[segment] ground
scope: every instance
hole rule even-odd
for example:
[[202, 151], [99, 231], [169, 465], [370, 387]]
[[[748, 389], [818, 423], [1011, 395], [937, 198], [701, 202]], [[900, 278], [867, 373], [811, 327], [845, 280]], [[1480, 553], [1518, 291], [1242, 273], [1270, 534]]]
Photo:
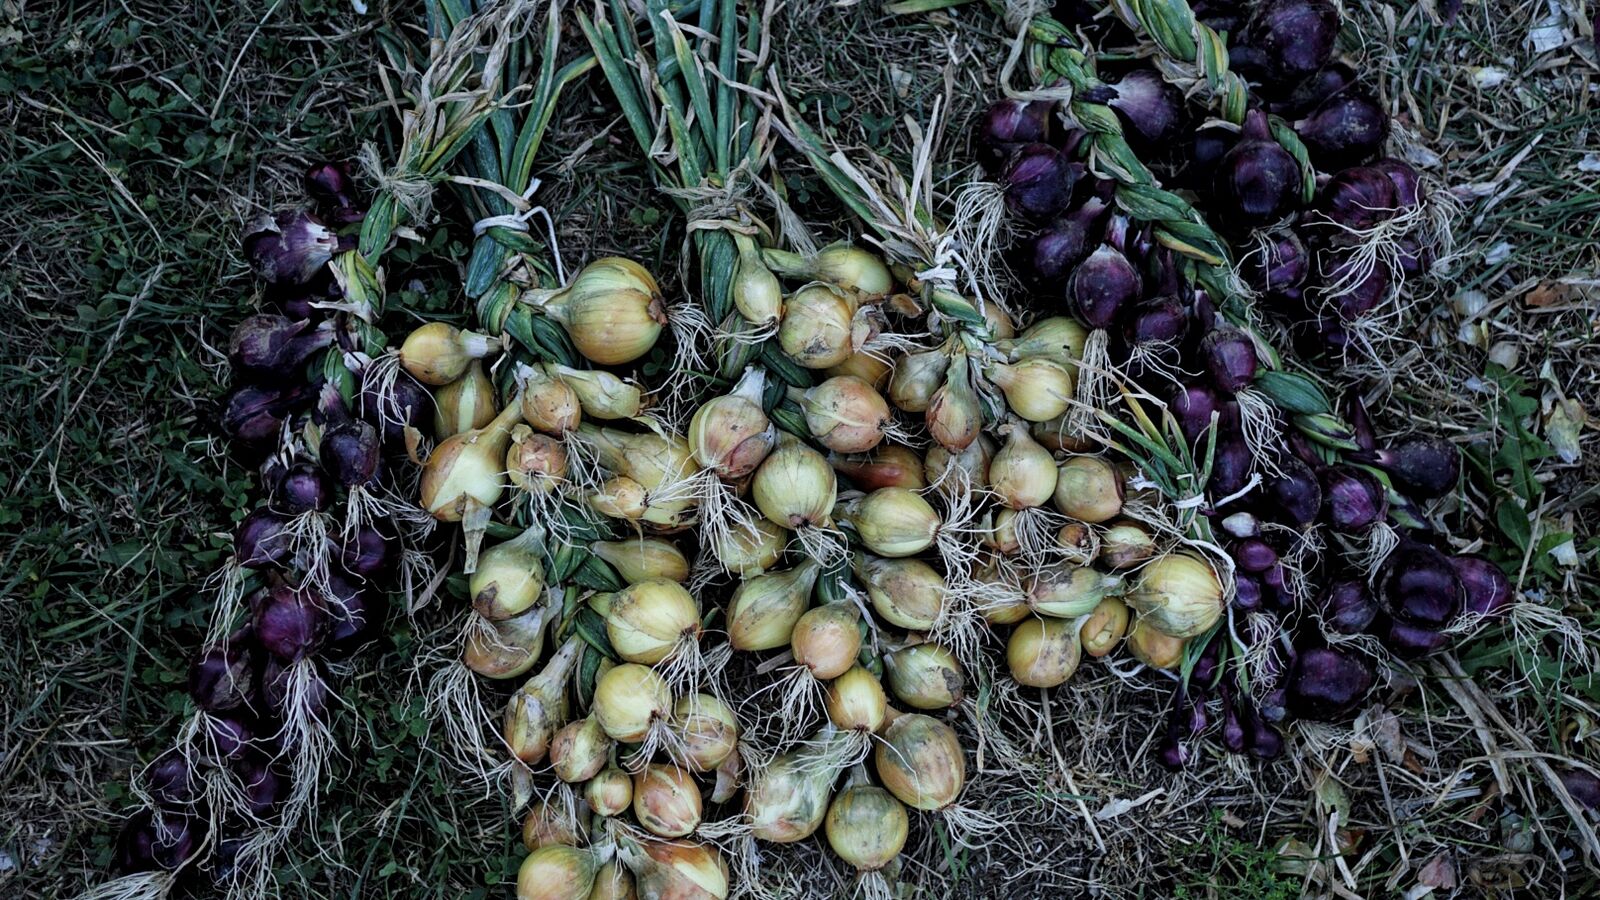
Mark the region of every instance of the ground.
[[[391, 118], [377, 64], [380, 32], [418, 36], [410, 4], [377, 4], [365, 15], [340, 0], [6, 3], [0, 4], [0, 351], [0, 573], [0, 792], [0, 886], [9, 896], [70, 897], [103, 874], [131, 770], [169, 740], [183, 712], [185, 667], [209, 610], [199, 586], [227, 553], [229, 526], [248, 508], [251, 473], [223, 454], [212, 425], [228, 328], [250, 310], [254, 286], [234, 248], [249, 214], [294, 199], [301, 166], [385, 138]], [[1390, 682], [1365, 720], [1367, 741], [1332, 733], [1271, 765], [1209, 757], [1190, 775], [1163, 774], [1140, 752], [1165, 699], [1090, 670], [1051, 701], [1059, 766], [1014, 812], [1028, 827], [982, 854], [950, 848], [924, 828], [912, 839], [929, 848], [904, 877], [964, 896], [1008, 895], [1005, 885], [1094, 885], [1107, 895], [1290, 896], [1304, 892], [1381, 897], [1430, 885], [1467, 894], [1585, 895], [1594, 871], [1538, 764], [1573, 757], [1595, 762], [1600, 683], [1557, 643], [1494, 628], [1461, 649], [1456, 672], [1434, 666]], [[1454, 27], [1433, 23], [1430, 6], [1349, 1], [1348, 45], [1365, 56], [1431, 173], [1462, 195], [1457, 260], [1421, 294], [1401, 334], [1412, 343], [1376, 375], [1386, 425], [1446, 434], [1477, 450], [1481, 463], [1461, 517], [1460, 541], [1521, 561], [1522, 587], [1595, 633], [1593, 574], [1599, 447], [1581, 415], [1600, 404], [1594, 297], [1597, 248], [1596, 62], [1589, 17], [1577, 1], [1467, 2]], [[521, 851], [500, 799], [466, 795], [420, 739], [426, 727], [404, 677], [418, 627], [397, 615], [387, 641], [355, 662], [337, 724], [350, 748], [294, 867], [281, 872], [284, 896], [503, 896]], [[974, 7], [916, 19], [891, 19], [870, 3], [842, 8], [808, 0], [789, 4], [774, 43], [794, 93], [844, 138], [893, 152], [903, 139], [901, 116], [924, 121], [934, 96], [949, 91], [956, 124], [996, 91], [1004, 29]], [[621, 130], [586, 145], [611, 119], [598, 83], [585, 83], [562, 115], [547, 155], [568, 258], [626, 251], [669, 271], [678, 245], [670, 204], [651, 202]], [[463, 255], [448, 202], [423, 269], [429, 314], [461, 310], [439, 276]], [[1294, 854], [1325, 857], [1329, 839], [1347, 844], [1346, 866], [1284, 860], [1267, 852], [1287, 839]], [[830, 208], [799, 171], [790, 186], [823, 220]], [[789, 864], [821, 866], [823, 853], [801, 850]], [[953, 129], [945, 146], [960, 161], [965, 132]]]

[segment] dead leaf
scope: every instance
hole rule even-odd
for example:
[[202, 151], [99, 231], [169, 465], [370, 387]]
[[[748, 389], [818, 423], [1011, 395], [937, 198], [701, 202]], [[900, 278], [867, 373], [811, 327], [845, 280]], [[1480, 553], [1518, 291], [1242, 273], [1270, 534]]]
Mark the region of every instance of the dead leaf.
[[1557, 281], [1545, 281], [1534, 287], [1525, 294], [1523, 300], [1527, 306], [1538, 308], [1545, 308], [1565, 303], [1577, 292], [1574, 285]]
[[1449, 853], [1440, 853], [1428, 861], [1418, 873], [1418, 884], [1445, 891], [1452, 890], [1457, 886], [1458, 880], [1453, 860]]

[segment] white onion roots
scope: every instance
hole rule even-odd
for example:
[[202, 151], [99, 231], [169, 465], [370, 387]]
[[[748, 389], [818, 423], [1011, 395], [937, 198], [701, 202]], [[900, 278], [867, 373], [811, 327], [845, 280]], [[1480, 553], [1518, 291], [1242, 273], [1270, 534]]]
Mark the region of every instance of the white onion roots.
[[330, 534], [333, 517], [326, 513], [313, 510], [296, 515], [289, 520], [281, 533], [289, 548], [296, 567], [304, 573], [302, 582], [325, 594], [329, 592], [329, 578], [331, 571]]
[[717, 546], [725, 544], [736, 532], [741, 532], [754, 540], [761, 536], [756, 524], [762, 520], [762, 515], [751, 505], [740, 498], [735, 490], [710, 469], [701, 469], [693, 474], [662, 486], [648, 495], [650, 504], [674, 505], [680, 503], [693, 503], [700, 513], [697, 517], [701, 546]]
[[1258, 391], [1247, 388], [1236, 393], [1235, 398], [1239, 410], [1241, 431], [1245, 442], [1250, 450], [1252, 472], [1260, 471], [1267, 475], [1280, 476], [1284, 473], [1277, 464], [1278, 448], [1282, 446], [1282, 437], [1277, 424], [1276, 407], [1267, 397]]
[[676, 355], [671, 373], [661, 388], [654, 393], [661, 418], [679, 432], [697, 407], [691, 401], [698, 393], [694, 388], [702, 379], [709, 366], [705, 348], [712, 347], [715, 330], [704, 309], [689, 298], [667, 304], [665, 312], [676, 346]]
[[998, 183], [980, 180], [967, 183], [959, 188], [955, 197], [956, 207], [952, 220], [956, 239], [962, 248], [962, 258], [971, 270], [970, 274], [981, 286], [985, 296], [999, 296], [1002, 280], [992, 267], [992, 261], [1001, 258], [998, 248], [1012, 244], [1014, 240], [1011, 217], [1005, 205], [1005, 191]]
[[657, 716], [652, 719], [645, 735], [634, 752], [621, 761], [622, 768], [632, 773], [640, 772], [659, 756], [665, 756], [671, 765], [679, 769], [691, 769], [687, 745], [679, 731], [672, 726], [667, 716]]
[[329, 759], [339, 753], [335, 736], [312, 705], [312, 699], [320, 693], [330, 701], [346, 702], [319, 678], [314, 660], [303, 659], [290, 665], [286, 671], [286, 684], [282, 715], [283, 724], [277, 736], [282, 758], [287, 757], [292, 789], [283, 804], [280, 819], [284, 830], [293, 830], [303, 817], [313, 817], [317, 807], [323, 772]]
[[487, 796], [492, 785], [499, 780], [500, 759], [490, 748], [486, 735], [492, 727], [493, 715], [485, 702], [479, 677], [460, 660], [460, 651], [470, 634], [477, 629], [493, 629], [479, 616], [471, 614], [458, 640], [425, 653], [418, 661], [412, 673], [413, 684], [426, 666], [434, 667], [423, 689], [423, 715], [430, 723], [443, 729], [441, 755], [452, 767], [471, 776], [474, 783], [481, 786]]
[[847, 560], [849, 551], [846, 535], [839, 529], [818, 525], [803, 525], [793, 530], [794, 543], [798, 543], [803, 554], [818, 562], [826, 570], [834, 567]]
[[92, 888], [79, 896], [77, 900], [162, 900], [170, 894], [175, 884], [177, 872], [153, 871], [122, 876]]
[[[804, 734], [821, 712], [824, 686], [804, 664], [784, 668], [780, 677], [751, 694], [743, 706], [757, 708], [758, 714], [741, 718], [754, 723], [746, 728], [747, 739], [778, 747], [788, 746]], [[763, 697], [770, 697], [770, 702], [763, 702]]]
[[209, 577], [202, 590], [214, 593], [213, 612], [205, 643], [213, 646], [223, 644], [234, 629], [244, 607], [244, 571], [236, 558], [230, 558], [219, 570]]
[[700, 635], [685, 633], [679, 637], [669, 655], [655, 667], [676, 696], [702, 690], [722, 700], [726, 693], [723, 677], [725, 669], [733, 654], [733, 647], [725, 641], [708, 650], [702, 643]]
[[1081, 358], [1074, 372], [1076, 378], [1075, 395], [1067, 417], [1067, 426], [1080, 434], [1091, 437], [1103, 435], [1103, 427], [1097, 415], [1100, 410], [1111, 408], [1117, 373], [1111, 360], [1108, 333], [1103, 329], [1095, 329], [1088, 335]]

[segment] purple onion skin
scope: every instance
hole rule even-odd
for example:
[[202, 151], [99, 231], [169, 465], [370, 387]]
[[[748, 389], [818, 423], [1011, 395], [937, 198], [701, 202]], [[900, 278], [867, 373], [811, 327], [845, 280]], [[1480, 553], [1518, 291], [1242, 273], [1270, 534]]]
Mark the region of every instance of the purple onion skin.
[[1054, 104], [1047, 101], [1025, 101], [1002, 99], [990, 105], [981, 116], [975, 129], [974, 144], [979, 161], [988, 172], [995, 173], [1001, 169], [1009, 156], [1023, 145], [1050, 142], [1054, 116]]
[[1270, 506], [1260, 511], [1266, 516], [1286, 525], [1303, 530], [1315, 523], [1322, 506], [1322, 491], [1320, 483], [1311, 469], [1297, 458], [1290, 457], [1278, 460], [1284, 475], [1272, 479], [1266, 487]]
[[434, 409], [432, 395], [408, 374], [400, 372], [385, 394], [369, 382], [364, 382], [362, 390], [357, 399], [357, 411], [363, 420], [382, 429], [384, 443], [393, 448], [404, 448], [404, 430], [408, 426], [425, 431], [430, 427]]
[[1357, 73], [1349, 66], [1341, 62], [1334, 62], [1299, 81], [1281, 102], [1270, 103], [1268, 108], [1273, 113], [1280, 116], [1299, 117], [1314, 109], [1357, 81]]
[[1197, 129], [1182, 159], [1175, 186], [1187, 187], [1198, 190], [1210, 189], [1221, 162], [1226, 155], [1239, 141], [1238, 133], [1228, 129], [1214, 127]]
[[328, 615], [324, 599], [311, 589], [297, 590], [285, 584], [278, 584], [271, 589], [268, 597], [255, 614], [255, 628], [258, 640], [267, 651], [282, 660], [295, 661], [303, 658], [319, 647], [328, 623]]
[[1437, 549], [1419, 542], [1406, 540], [1385, 561], [1380, 579], [1378, 592], [1386, 611], [1399, 623], [1433, 629], [1445, 628], [1460, 612], [1465, 600], [1465, 591], [1461, 580], [1449, 558]]
[[330, 622], [323, 654], [330, 658], [342, 658], [349, 655], [374, 638], [380, 621], [381, 599], [335, 575], [330, 575], [328, 612]]
[[1235, 706], [1230, 703], [1225, 706], [1221, 734], [1222, 742], [1225, 748], [1234, 753], [1243, 753], [1248, 746], [1246, 731]]
[[1084, 325], [1094, 329], [1110, 328], [1114, 324], [1121, 309], [1137, 300], [1143, 290], [1139, 274], [1120, 250], [1108, 243], [1100, 246], [1074, 271], [1067, 284], [1067, 296], [1069, 307]]
[[266, 450], [276, 445], [286, 418], [303, 400], [303, 391], [293, 388], [287, 390], [246, 385], [236, 389], [226, 400], [220, 423], [221, 431], [238, 445], [253, 450]]
[[[1341, 322], [1354, 322], [1376, 309], [1388, 300], [1392, 293], [1393, 283], [1388, 267], [1376, 264], [1363, 278], [1336, 295], [1328, 291], [1321, 292], [1325, 302], [1330, 303]], [[1355, 265], [1354, 257], [1338, 251], [1324, 256], [1325, 283], [1331, 284], [1345, 281], [1347, 272]]]
[[1250, 735], [1249, 742], [1249, 751], [1252, 756], [1264, 760], [1276, 759], [1283, 753], [1284, 742], [1281, 734], [1277, 728], [1265, 721], [1259, 712], [1255, 712], [1249, 716]]
[[[268, 708], [274, 715], [285, 718], [288, 712], [289, 690], [292, 663], [286, 663], [277, 659], [271, 659], [265, 667], [262, 676], [262, 694]], [[310, 674], [310, 687], [300, 698], [300, 708], [293, 712], [321, 718], [327, 707], [329, 688], [319, 671], [313, 669]]]
[[191, 665], [188, 682], [189, 692], [197, 707], [208, 712], [223, 712], [249, 704], [254, 674], [253, 658], [247, 641], [230, 641], [222, 645], [208, 648]]
[[393, 561], [395, 552], [394, 543], [381, 532], [371, 526], [364, 526], [338, 547], [338, 558], [343, 569], [350, 574], [363, 578], [372, 579], [386, 571]]
[[1381, 484], [1369, 473], [1350, 466], [1336, 465], [1324, 469], [1321, 474], [1324, 499], [1324, 517], [1335, 530], [1350, 533], [1362, 532], [1384, 519], [1388, 511], [1387, 496]]
[[1372, 465], [1384, 471], [1401, 491], [1415, 498], [1434, 499], [1444, 496], [1454, 490], [1460, 476], [1460, 453], [1453, 443], [1441, 439], [1419, 438], [1406, 441], [1387, 449], [1351, 452], [1348, 457], [1354, 462]]
[[1485, 616], [1495, 616], [1503, 613], [1514, 600], [1515, 592], [1509, 577], [1500, 567], [1481, 555], [1453, 555], [1449, 560], [1463, 586], [1465, 593], [1465, 611]]
[[1404, 277], [1411, 278], [1419, 277], [1430, 269], [1434, 261], [1432, 251], [1414, 234], [1407, 234], [1398, 239], [1398, 266]]
[[1065, 154], [1048, 144], [1036, 143], [1020, 147], [1006, 162], [1000, 175], [1006, 205], [1011, 214], [1029, 221], [1046, 222], [1060, 214], [1071, 200], [1076, 174], [1071, 161]]
[[250, 811], [253, 815], [263, 818], [271, 814], [287, 793], [289, 780], [276, 769], [269, 758], [258, 753], [250, 755], [235, 765], [234, 770], [241, 784]]
[[1254, 343], [1244, 332], [1238, 329], [1224, 326], [1215, 328], [1202, 339], [1200, 348], [1205, 362], [1206, 370], [1213, 384], [1220, 390], [1233, 395], [1251, 384], [1256, 377], [1258, 364]]
[[160, 870], [174, 871], [192, 857], [200, 843], [202, 825], [190, 816], [173, 813], [159, 813], [141, 809], [126, 820], [118, 836], [115, 863], [117, 870], [128, 874]]
[[1213, 388], [1202, 384], [1193, 384], [1178, 389], [1173, 396], [1170, 408], [1186, 439], [1192, 445], [1199, 440], [1210, 426], [1213, 413], [1218, 411], [1220, 401]]
[[253, 745], [254, 731], [243, 719], [231, 716], [214, 717], [209, 720], [209, 732], [207, 737], [211, 746], [216, 750], [219, 758], [211, 761], [218, 764], [243, 758]]
[[1130, 310], [1128, 320], [1124, 328], [1124, 339], [1129, 345], [1150, 344], [1160, 344], [1175, 345], [1183, 339], [1189, 329], [1188, 311], [1184, 303], [1174, 296], [1164, 296], [1141, 301]]
[[1261, 293], [1276, 294], [1296, 288], [1305, 282], [1310, 270], [1311, 258], [1302, 241], [1292, 231], [1284, 230], [1271, 234], [1269, 241], [1262, 252], [1249, 254], [1244, 261], [1243, 276], [1249, 286]]
[[241, 566], [260, 569], [265, 568], [277, 569], [285, 566], [292, 560], [293, 550], [284, 529], [288, 523], [285, 516], [264, 507], [253, 511], [244, 518], [236, 528], [234, 536], [234, 556]]
[[1378, 602], [1361, 579], [1342, 579], [1330, 583], [1320, 596], [1318, 602], [1324, 624], [1340, 634], [1358, 634], [1366, 632], [1379, 614]]
[[1600, 778], [1583, 769], [1565, 769], [1558, 774], [1563, 785], [1575, 801], [1585, 809], [1591, 811], [1600, 810]]
[[1279, 561], [1278, 553], [1268, 544], [1259, 538], [1251, 538], [1235, 542], [1231, 550], [1231, 554], [1242, 571], [1253, 574], [1263, 573], [1275, 567]]
[[1272, 139], [1264, 112], [1252, 109], [1248, 114], [1239, 142], [1225, 155], [1218, 165], [1213, 181], [1212, 199], [1227, 226], [1243, 231], [1268, 225], [1285, 217], [1300, 205], [1302, 181], [1300, 168], [1291, 155]]
[[1253, 576], [1242, 573], [1235, 573], [1235, 594], [1233, 605], [1238, 609], [1249, 612], [1260, 609], [1263, 603], [1264, 589], [1260, 581]]
[[300, 462], [286, 470], [272, 491], [274, 506], [278, 511], [291, 516], [314, 511], [326, 511], [331, 505], [333, 498], [332, 488], [325, 476], [313, 466]]
[[1054, 284], [1070, 275], [1073, 269], [1085, 260], [1103, 235], [1102, 221], [1109, 208], [1108, 204], [1097, 197], [1091, 197], [1079, 207], [1066, 213], [1040, 232], [1030, 243], [1027, 267], [1033, 277], [1041, 284]]
[[1449, 642], [1448, 636], [1430, 627], [1416, 625], [1384, 616], [1377, 624], [1386, 649], [1401, 658], [1410, 659], [1421, 658], [1445, 648]]
[[246, 259], [260, 279], [279, 286], [306, 284], [329, 262], [339, 245], [338, 237], [313, 215], [302, 210], [289, 210], [271, 214], [264, 214], [253, 221], [243, 240], [243, 251]]
[[1317, 210], [1329, 220], [1338, 225], [1356, 229], [1368, 229], [1395, 216], [1400, 208], [1400, 198], [1394, 182], [1383, 170], [1373, 166], [1353, 166], [1337, 173], [1322, 186], [1319, 196]]
[[1268, 0], [1257, 5], [1246, 29], [1245, 43], [1261, 51], [1267, 75], [1273, 83], [1292, 83], [1315, 73], [1330, 62], [1339, 26], [1338, 10], [1327, 0]]
[[1375, 682], [1375, 674], [1371, 665], [1362, 658], [1335, 648], [1313, 648], [1300, 651], [1290, 671], [1288, 685], [1288, 707], [1296, 716], [1319, 721], [1334, 721], [1346, 717], [1356, 709]]
[[1371, 167], [1385, 174], [1395, 189], [1397, 203], [1401, 209], [1409, 209], [1417, 206], [1421, 202], [1422, 192], [1419, 173], [1409, 164], [1401, 160], [1390, 157], [1386, 157], [1373, 163]]
[[192, 805], [197, 796], [191, 767], [179, 751], [174, 749], [165, 752], [144, 771], [143, 778], [149, 795], [164, 809], [179, 810]]
[[1334, 171], [1363, 163], [1380, 153], [1388, 136], [1390, 122], [1387, 115], [1373, 98], [1361, 90], [1352, 88], [1330, 98], [1292, 126], [1305, 144], [1313, 163], [1321, 170]]
[[1215, 501], [1238, 493], [1247, 485], [1254, 455], [1242, 437], [1232, 431], [1219, 434], [1213, 457], [1210, 475], [1207, 486]]
[[1129, 127], [1124, 133], [1144, 149], [1165, 149], [1165, 145], [1177, 135], [1183, 119], [1183, 94], [1154, 70], [1140, 69], [1129, 73], [1109, 89], [1114, 97], [1107, 103]]
[[292, 377], [295, 369], [310, 355], [333, 342], [334, 332], [331, 325], [313, 327], [308, 320], [295, 321], [285, 316], [263, 313], [248, 317], [235, 328], [230, 340], [229, 360], [234, 372], [248, 377], [262, 379], [287, 379]]
[[303, 186], [309, 196], [318, 203], [332, 208], [356, 206], [355, 187], [350, 175], [348, 166], [338, 162], [321, 162], [309, 166], [303, 178]]
[[1351, 426], [1352, 438], [1360, 450], [1371, 451], [1376, 447], [1376, 439], [1368, 411], [1359, 391], [1353, 388], [1342, 394], [1340, 405], [1340, 410], [1346, 422]]
[[367, 485], [376, 480], [381, 470], [382, 448], [377, 430], [367, 422], [352, 419], [335, 425], [324, 433], [318, 451], [323, 467], [334, 480], [347, 487]]

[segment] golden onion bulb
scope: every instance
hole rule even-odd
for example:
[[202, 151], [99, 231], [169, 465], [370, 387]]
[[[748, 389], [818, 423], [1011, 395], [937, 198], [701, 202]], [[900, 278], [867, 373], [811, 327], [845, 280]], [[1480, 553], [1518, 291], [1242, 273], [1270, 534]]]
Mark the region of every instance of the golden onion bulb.
[[1071, 317], [1058, 316], [1041, 319], [1025, 330], [1018, 338], [1001, 344], [1001, 349], [1007, 352], [1010, 361], [1015, 362], [1032, 357], [1043, 357], [1052, 359], [1065, 366], [1072, 366], [1081, 360], [1089, 333], [1085, 327]]
[[613, 859], [605, 863], [598, 871], [588, 900], [639, 900], [634, 878], [630, 872]]
[[578, 350], [586, 359], [602, 365], [619, 365], [636, 361], [651, 350], [668, 320], [659, 287], [651, 274], [636, 262], [619, 257], [607, 257], [595, 261], [581, 270], [568, 287], [549, 295], [529, 294], [527, 300], [562, 325]]
[[840, 734], [829, 729], [802, 742], [794, 749], [780, 754], [758, 772], [753, 773], [745, 795], [745, 810], [752, 836], [760, 840], [776, 843], [793, 843], [811, 836], [822, 823], [839, 769], [833, 758]]
[[1078, 631], [1072, 623], [1061, 619], [1031, 618], [1017, 626], [1009, 637], [1007, 645], [1007, 664], [1013, 679], [1025, 686], [1040, 688], [1056, 687], [1068, 681], [1077, 669], [1081, 656]]
[[1087, 523], [1099, 523], [1109, 520], [1121, 512], [1124, 496], [1124, 482], [1115, 465], [1102, 458], [1093, 456], [1076, 456], [1068, 459], [1061, 464], [1054, 496], [1055, 505], [1063, 514]]
[[982, 406], [972, 382], [969, 362], [966, 353], [958, 348], [952, 357], [942, 385], [934, 392], [924, 413], [929, 436], [942, 447], [952, 453], [959, 453], [970, 446], [978, 437], [984, 424]]
[[782, 351], [799, 366], [812, 369], [824, 369], [841, 364], [856, 351], [853, 329], [858, 303], [853, 297], [831, 284], [815, 282], [800, 288], [788, 297], [777, 337]]
[[845, 376], [854, 376], [865, 382], [881, 393], [885, 389], [893, 366], [878, 356], [868, 352], [859, 351], [854, 353], [842, 363], [824, 370], [824, 374], [830, 377]]
[[605, 817], [617, 816], [632, 805], [633, 779], [628, 773], [615, 766], [609, 766], [598, 773], [585, 784], [583, 793], [585, 800], [596, 814]]
[[898, 487], [917, 490], [927, 487], [922, 457], [910, 448], [901, 445], [883, 444], [867, 454], [829, 454], [828, 461], [837, 473], [847, 478], [863, 491], [871, 491], [885, 487]]
[[950, 364], [950, 357], [943, 348], [904, 354], [896, 363], [889, 380], [888, 397], [897, 408], [911, 413], [926, 412], [935, 394], [943, 383]]
[[941, 811], [956, 802], [965, 784], [965, 760], [956, 731], [946, 723], [922, 714], [903, 714], [890, 723], [876, 747], [874, 756], [877, 772], [884, 786], [898, 799], [910, 807], [926, 811]]
[[633, 809], [635, 820], [649, 832], [661, 837], [675, 838], [687, 835], [699, 826], [703, 813], [703, 800], [699, 789], [690, 773], [674, 766], [649, 764], [635, 775], [633, 789]]
[[865, 380], [847, 375], [830, 378], [802, 394], [800, 404], [809, 432], [825, 447], [838, 453], [865, 453], [881, 443], [891, 416], [887, 402]]
[[597, 682], [591, 711], [607, 735], [615, 740], [627, 743], [638, 743], [644, 739], [653, 724], [670, 716], [673, 705], [671, 691], [662, 676], [649, 667], [633, 663], [623, 663], [608, 669]]
[[939, 623], [948, 595], [946, 580], [927, 563], [917, 559], [882, 559], [862, 554], [856, 557], [855, 572], [863, 583], [874, 610], [887, 621], [897, 627], [915, 631], [931, 631]]
[[791, 635], [791, 650], [797, 663], [806, 667], [816, 679], [825, 681], [837, 677], [854, 665], [860, 650], [861, 635], [858, 626], [858, 614], [851, 608], [840, 605], [828, 605], [814, 608], [805, 613], [796, 624]]
[[531, 852], [520, 865], [517, 880], [517, 900], [587, 900], [601, 865], [600, 857], [594, 850], [560, 845], [548, 845]]
[[1042, 615], [1070, 619], [1090, 613], [1102, 598], [1123, 586], [1119, 576], [1102, 573], [1089, 567], [1057, 562], [1038, 567], [1027, 579], [1027, 597], [1030, 608]]
[[589, 716], [567, 724], [557, 731], [551, 740], [549, 754], [552, 770], [562, 781], [570, 784], [588, 781], [601, 771], [607, 763], [613, 744], [593, 717]]
[[565, 446], [554, 438], [534, 431], [526, 425], [518, 424], [513, 428], [506, 458], [507, 476], [512, 485], [531, 494], [542, 495], [551, 493], [565, 481], [568, 473], [568, 458]]
[[643, 411], [644, 403], [643, 391], [639, 386], [604, 370], [576, 369], [552, 363], [545, 371], [558, 378], [577, 394], [583, 416], [603, 420], [633, 419]]
[[748, 368], [731, 393], [707, 401], [692, 416], [687, 435], [687, 443], [700, 466], [711, 470], [725, 481], [737, 481], [751, 474], [772, 449], [777, 439], [777, 431], [767, 416], [762, 405], [765, 382], [764, 370], [753, 366]]
[[571, 815], [557, 804], [544, 800], [538, 800], [532, 803], [524, 819], [521, 833], [524, 846], [530, 852], [549, 845], [576, 846], [587, 842], [587, 829], [581, 817]]
[[526, 368], [519, 371], [523, 377], [521, 400], [521, 416], [530, 426], [546, 434], [559, 436], [573, 430], [581, 423], [583, 411], [579, 394], [570, 384], [541, 369]]
[[824, 693], [824, 706], [830, 721], [841, 730], [868, 733], [876, 733], [887, 719], [887, 697], [880, 681], [872, 672], [857, 664], [829, 682]]
[[671, 656], [679, 647], [680, 641], [697, 639], [701, 629], [699, 608], [692, 595], [681, 584], [663, 579], [653, 579], [634, 584], [611, 596], [603, 614], [609, 639], [618, 656], [629, 662], [654, 666]]
[[1147, 530], [1135, 523], [1125, 521], [1111, 525], [1100, 538], [1099, 561], [1110, 568], [1120, 570], [1137, 567], [1155, 555], [1157, 549], [1154, 540]]
[[713, 847], [687, 841], [629, 841], [622, 842], [621, 849], [624, 862], [634, 874], [638, 896], [655, 900], [722, 900], [728, 896], [731, 887], [727, 865], [720, 852]]
[[832, 801], [825, 819], [825, 834], [831, 848], [844, 861], [859, 871], [868, 872], [880, 870], [894, 859], [903, 849], [909, 833], [909, 817], [903, 804], [882, 788], [868, 784], [857, 784], [846, 787]]
[[961, 665], [952, 652], [938, 644], [926, 643], [911, 646], [886, 654], [884, 658], [885, 669], [890, 689], [898, 700], [916, 709], [944, 709], [960, 703], [964, 696], [964, 677]]
[[510, 444], [512, 428], [520, 421], [519, 403], [511, 403], [484, 427], [454, 435], [439, 444], [423, 465], [419, 492], [422, 506], [439, 521], [461, 522], [471, 506], [487, 510], [499, 499], [506, 485], [505, 460]]
[[681, 551], [670, 541], [658, 538], [639, 537], [616, 541], [596, 541], [589, 545], [590, 552], [610, 565], [626, 583], [635, 584], [645, 581], [661, 579], [682, 583], [688, 580], [691, 566]]
[[1080, 638], [1085, 653], [1094, 658], [1103, 657], [1111, 652], [1127, 633], [1131, 612], [1119, 597], [1108, 597], [1101, 600], [1081, 627]]
[[751, 652], [775, 649], [787, 645], [796, 624], [809, 606], [811, 594], [820, 572], [820, 564], [810, 559], [790, 570], [770, 572], [744, 580], [730, 598], [727, 609], [727, 628], [729, 644], [737, 650]]
[[679, 697], [674, 705], [673, 726], [683, 743], [684, 762], [696, 772], [710, 772], [715, 770], [736, 750], [739, 731], [738, 720], [734, 712], [725, 702], [710, 694], [696, 693]]
[[483, 427], [496, 416], [495, 389], [483, 371], [481, 361], [473, 360], [462, 377], [439, 389], [434, 395], [435, 405], [434, 431], [436, 439], [441, 441], [453, 435]]
[[1184, 656], [1186, 640], [1169, 635], [1153, 627], [1140, 616], [1126, 635], [1126, 642], [1129, 653], [1136, 659], [1154, 668], [1171, 671], [1176, 670], [1181, 664]]
[[398, 355], [402, 367], [414, 378], [425, 385], [440, 387], [456, 381], [466, 374], [472, 363], [498, 352], [500, 346], [490, 336], [462, 330], [443, 322], [430, 322], [416, 328], [402, 342]]
[[481, 616], [493, 622], [523, 614], [542, 598], [545, 581], [542, 562], [545, 546], [543, 525], [533, 525], [515, 539], [492, 546], [480, 554], [477, 567], [469, 579], [473, 608]]
[[1213, 567], [1198, 556], [1187, 553], [1173, 553], [1150, 562], [1141, 569], [1134, 585], [1127, 595], [1127, 602], [1139, 615], [1139, 621], [1174, 638], [1188, 638], [1204, 633], [1217, 622], [1223, 611], [1223, 590]]
[[755, 522], [752, 528], [738, 527], [717, 530], [708, 536], [712, 555], [726, 571], [742, 578], [758, 575], [770, 569], [779, 562], [789, 541], [789, 533], [783, 528], [764, 519]]
[[1033, 440], [1027, 429], [1014, 423], [1008, 423], [1000, 429], [1007, 441], [995, 454], [988, 467], [989, 484], [1002, 505], [1013, 510], [1034, 508], [1050, 501], [1054, 494], [1058, 476], [1056, 463], [1049, 451]]
[[846, 504], [842, 519], [854, 528], [862, 543], [876, 555], [892, 558], [908, 557], [921, 552], [933, 545], [942, 523], [938, 514], [920, 494], [905, 488], [889, 487], [876, 490]]
[[770, 522], [784, 528], [794, 528], [828, 524], [836, 497], [836, 478], [825, 457], [796, 439], [785, 435], [757, 469], [751, 484], [751, 496], [756, 506]]
[[1043, 356], [1026, 358], [1014, 364], [992, 363], [986, 373], [991, 381], [1000, 388], [1006, 399], [1008, 408], [1016, 415], [1030, 422], [1047, 421], [1061, 416], [1069, 408], [1073, 395], [1073, 377], [1066, 365]]
[[462, 661], [472, 671], [487, 678], [502, 679], [517, 677], [526, 673], [536, 664], [543, 647], [546, 622], [543, 607], [532, 607], [523, 613], [500, 621], [484, 621], [487, 627], [470, 630], [464, 645]]

